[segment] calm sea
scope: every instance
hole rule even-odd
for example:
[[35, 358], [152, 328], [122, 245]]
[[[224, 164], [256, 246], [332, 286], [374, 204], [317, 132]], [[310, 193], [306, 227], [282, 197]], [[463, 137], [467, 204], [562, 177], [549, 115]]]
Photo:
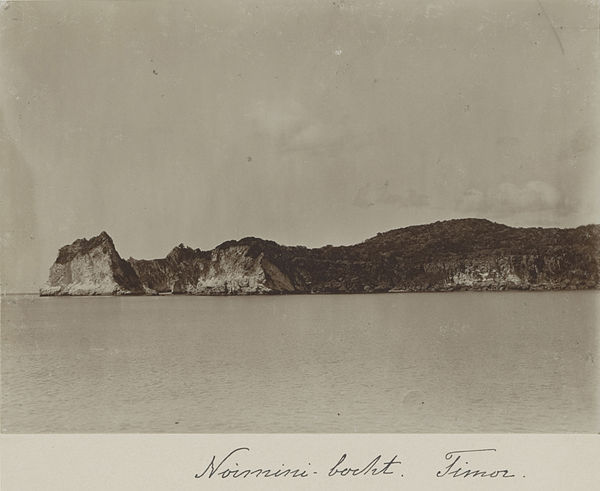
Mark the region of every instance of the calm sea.
[[572, 292], [522, 292], [241, 297], [194, 297], [190, 296], [46, 298], [34, 296], [7, 296], [2, 299], [1, 354], [2, 432], [261, 432], [598, 432], [598, 321], [599, 291]]

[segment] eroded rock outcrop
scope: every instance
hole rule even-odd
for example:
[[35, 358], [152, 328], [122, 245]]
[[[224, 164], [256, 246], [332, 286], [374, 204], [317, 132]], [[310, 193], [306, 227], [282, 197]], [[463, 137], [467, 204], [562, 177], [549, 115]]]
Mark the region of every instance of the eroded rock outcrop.
[[208, 252], [186, 247], [181, 244], [170, 252], [165, 259], [151, 260], [129, 260], [141, 281], [148, 289], [160, 293], [168, 292], [178, 294], [223, 295], [246, 294], [288, 293], [294, 291], [294, 287], [287, 276], [266, 258], [264, 252], [254, 253], [249, 243], [241, 241], [224, 244]]
[[146, 293], [137, 275], [130, 264], [119, 256], [110, 237], [105, 231], [90, 239], [78, 239], [70, 245], [62, 247], [55, 262], [51, 267], [48, 281], [40, 290], [41, 296], [62, 295], [114, 295], [141, 294]]
[[488, 290], [554, 290], [600, 288], [600, 225], [591, 225], [570, 229], [514, 228], [480, 219], [460, 219], [404, 228], [382, 233], [357, 245], [309, 249], [301, 246], [291, 247], [252, 237], [226, 242], [209, 251], [189, 248], [180, 243], [165, 258], [151, 260], [121, 259], [106, 233], [89, 240], [81, 239], [61, 249], [56, 262], [51, 269], [49, 283], [40, 291], [44, 295], [79, 295], [141, 293], [152, 294], [163, 293], [209, 295], [277, 294], [294, 293], [357, 293], [415, 291]]

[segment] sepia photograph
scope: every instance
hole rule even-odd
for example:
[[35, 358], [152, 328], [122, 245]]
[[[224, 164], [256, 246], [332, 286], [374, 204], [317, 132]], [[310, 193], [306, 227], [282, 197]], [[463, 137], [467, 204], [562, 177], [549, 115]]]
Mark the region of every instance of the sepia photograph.
[[600, 430], [598, 351], [600, 267], [600, 31], [598, 4], [585, 0], [334, 0], [204, 1], [0, 2], [1, 434], [399, 434], [530, 433], [597, 434]]

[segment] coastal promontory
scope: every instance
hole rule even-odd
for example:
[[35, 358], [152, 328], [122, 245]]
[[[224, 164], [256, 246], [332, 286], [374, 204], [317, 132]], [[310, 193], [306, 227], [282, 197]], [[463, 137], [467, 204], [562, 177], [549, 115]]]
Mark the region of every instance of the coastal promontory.
[[116, 250], [112, 239], [105, 231], [90, 239], [78, 239], [70, 245], [65, 246], [60, 249], [56, 260], [50, 269], [48, 282], [40, 290], [41, 296], [64, 295], [108, 295], [143, 294], [144, 290], [138, 276], [133, 269], [130, 263], [122, 259]]
[[272, 241], [251, 237], [225, 242], [208, 251], [178, 245], [163, 258], [150, 260], [122, 259], [106, 231], [90, 239], [80, 239], [60, 249], [46, 284], [40, 290], [40, 295], [125, 295], [169, 293], [176, 294], [214, 295], [409, 292], [470, 290], [567, 290], [599, 288], [600, 284], [600, 225], [590, 225], [567, 229], [555, 228], [516, 228], [481, 219], [457, 219], [391, 230], [351, 246], [326, 246], [312, 249], [301, 246], [284, 246]]

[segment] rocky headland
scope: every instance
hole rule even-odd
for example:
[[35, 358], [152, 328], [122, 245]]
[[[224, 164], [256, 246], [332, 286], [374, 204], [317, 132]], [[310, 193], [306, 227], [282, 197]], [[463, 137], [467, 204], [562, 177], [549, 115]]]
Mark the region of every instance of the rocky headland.
[[102, 295], [141, 294], [145, 292], [138, 276], [133, 269], [130, 263], [122, 259], [116, 250], [112, 239], [105, 231], [90, 239], [78, 239], [70, 245], [62, 247], [59, 251], [57, 259], [51, 267], [48, 281], [40, 290], [40, 294], [44, 296], [59, 295]]
[[169, 293], [176, 294], [213, 295], [408, 292], [470, 290], [544, 290], [591, 289], [600, 287], [600, 225], [589, 225], [571, 229], [547, 228], [515, 228], [482, 219], [459, 219], [402, 228], [379, 234], [359, 244], [348, 246], [328, 246], [311, 249], [301, 246], [284, 246], [271, 241], [252, 237], [226, 242], [206, 252], [179, 244], [165, 258], [149, 260], [122, 259], [106, 231], [90, 239], [81, 239], [61, 248], [46, 283], [40, 290], [40, 295], [125, 295]]

